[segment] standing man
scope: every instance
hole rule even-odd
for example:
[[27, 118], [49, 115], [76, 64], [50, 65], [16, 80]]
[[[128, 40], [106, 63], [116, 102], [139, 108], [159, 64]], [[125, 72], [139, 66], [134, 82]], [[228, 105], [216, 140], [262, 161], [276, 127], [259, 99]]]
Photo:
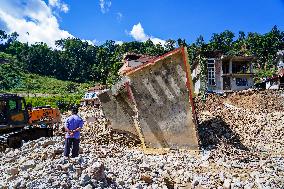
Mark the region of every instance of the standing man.
[[69, 158], [70, 148], [72, 145], [72, 158], [77, 157], [79, 154], [80, 133], [80, 131], [83, 126], [83, 121], [81, 117], [77, 115], [78, 113], [78, 109], [77, 107], [73, 107], [72, 110], [72, 115], [67, 118], [65, 125], [66, 137], [65, 141], [64, 156]]

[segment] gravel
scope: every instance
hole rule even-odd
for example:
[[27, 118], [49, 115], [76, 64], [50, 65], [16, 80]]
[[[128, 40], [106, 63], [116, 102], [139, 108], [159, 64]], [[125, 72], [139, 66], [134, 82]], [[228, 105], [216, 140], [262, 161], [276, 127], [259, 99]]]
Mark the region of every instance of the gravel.
[[[241, 96], [245, 94], [237, 93], [229, 97], [208, 96], [205, 106], [201, 101], [197, 102], [200, 125], [198, 129], [200, 138], [201, 148], [199, 154], [184, 150], [172, 150], [164, 154], [145, 154], [136, 139], [124, 134], [117, 133], [108, 128], [108, 123], [99, 110], [90, 108], [84, 108], [80, 110], [81, 115], [87, 122], [83, 131], [80, 145], [81, 149], [79, 157], [67, 159], [63, 158], [64, 138], [58, 130], [57, 136], [50, 138], [43, 138], [25, 143], [21, 149], [8, 149], [0, 154], [0, 187], [6, 188], [131, 188], [238, 188], [280, 188], [284, 186], [284, 168], [283, 141], [284, 113], [279, 110], [280, 106], [273, 110], [270, 105], [270, 111], [257, 110], [238, 106], [241, 102], [237, 95]], [[239, 99], [235, 103], [229, 99]], [[210, 107], [214, 105], [214, 110]], [[67, 115], [62, 117], [65, 119]]]

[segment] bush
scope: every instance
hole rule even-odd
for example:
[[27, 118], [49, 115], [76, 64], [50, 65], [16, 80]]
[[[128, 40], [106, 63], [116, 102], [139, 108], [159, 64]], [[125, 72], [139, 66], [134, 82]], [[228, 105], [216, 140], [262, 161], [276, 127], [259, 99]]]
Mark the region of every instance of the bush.
[[59, 95], [46, 97], [38, 96], [40, 97], [33, 96], [35, 97], [26, 97], [25, 99], [27, 104], [32, 104], [33, 107], [40, 106], [50, 105], [50, 106], [59, 108], [61, 111], [65, 111], [69, 110], [71, 106], [80, 104], [80, 101], [82, 97], [82, 95], [76, 95], [72, 94], [74, 95]]

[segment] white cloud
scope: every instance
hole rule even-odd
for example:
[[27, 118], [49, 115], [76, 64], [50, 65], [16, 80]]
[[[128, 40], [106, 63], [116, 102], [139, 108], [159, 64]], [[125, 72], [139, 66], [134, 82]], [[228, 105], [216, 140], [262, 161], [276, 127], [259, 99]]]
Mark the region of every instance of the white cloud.
[[111, 2], [110, 0], [100, 0], [100, 1], [99, 5], [100, 3], [101, 12], [104, 13], [108, 12], [110, 8], [112, 3]]
[[60, 0], [49, 0], [48, 3], [50, 7], [57, 8], [61, 11], [64, 11], [62, 12], [66, 13], [70, 10], [69, 9], [68, 5]]
[[0, 21], [4, 24], [6, 29], [8, 33], [16, 31], [19, 35], [19, 41], [24, 42], [32, 43], [39, 42], [43, 42], [47, 43], [50, 47], [55, 47], [54, 41], [56, 40], [69, 37], [73, 37], [69, 32], [64, 30], [60, 29], [58, 21], [51, 8], [61, 1], [57, 0], [50, 0], [48, 5], [42, 0], [26, 0], [24, 4], [22, 0], [14, 0], [12, 1], [1, 1], [0, 6]]
[[135, 40], [140, 41], [145, 41], [150, 38], [145, 34], [145, 33], [143, 28], [140, 22], [138, 24], [133, 26], [132, 31], [131, 29], [130, 34]]
[[69, 8], [67, 4], [62, 4], [61, 6], [61, 10], [65, 13], [67, 13], [69, 10]]
[[48, 1], [49, 5], [50, 5], [54, 7], [55, 6], [57, 6], [58, 2], [58, 0], [50, 0]]
[[122, 41], [118, 40], [120, 41], [115, 41], [115, 44], [120, 45], [124, 44], [123, 43], [123, 41]]
[[120, 23], [121, 19], [122, 21], [123, 15], [121, 12], [118, 12], [117, 15], [117, 19]]
[[98, 40], [94, 39], [95, 40], [91, 40], [91, 41], [94, 45], [98, 45], [100, 42]]
[[86, 42], [90, 45], [97, 45], [98, 43], [99, 42], [95, 39], [96, 40], [81, 40]]
[[155, 44], [161, 43], [159, 44], [164, 45], [166, 41], [152, 36], [150, 36], [146, 34], [145, 35], [144, 29], [141, 24], [140, 21], [138, 24], [134, 25], [132, 29], [129, 34], [136, 40], [139, 41], [143, 42], [148, 40], [149, 39]]
[[163, 45], [167, 42], [166, 41], [158, 38], [153, 37], [155, 38], [151, 37], [150, 39], [154, 44], [158, 44], [161, 43], [159, 44]]

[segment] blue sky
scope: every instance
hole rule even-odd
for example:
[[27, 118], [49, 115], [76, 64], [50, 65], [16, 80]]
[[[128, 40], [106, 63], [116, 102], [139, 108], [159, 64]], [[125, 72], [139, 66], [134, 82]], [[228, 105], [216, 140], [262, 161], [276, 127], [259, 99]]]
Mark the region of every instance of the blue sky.
[[24, 0], [0, 0], [0, 29], [6, 30], [7, 32], [16, 31], [20, 34], [20, 40], [32, 43], [36, 41], [43, 41], [52, 46], [53, 40], [64, 37], [77, 37], [86, 40], [90, 42], [99, 44], [109, 39], [117, 41], [131, 41], [133, 40], [144, 41], [150, 38], [154, 43], [163, 42], [168, 39], [184, 38], [189, 42], [194, 41], [199, 35], [203, 35], [207, 41], [213, 33], [223, 32], [226, 28], [238, 34], [238, 31], [266, 33], [275, 25], [284, 31], [284, 0], [194, 0], [145, 0], [141, 1], [129, 0]]

